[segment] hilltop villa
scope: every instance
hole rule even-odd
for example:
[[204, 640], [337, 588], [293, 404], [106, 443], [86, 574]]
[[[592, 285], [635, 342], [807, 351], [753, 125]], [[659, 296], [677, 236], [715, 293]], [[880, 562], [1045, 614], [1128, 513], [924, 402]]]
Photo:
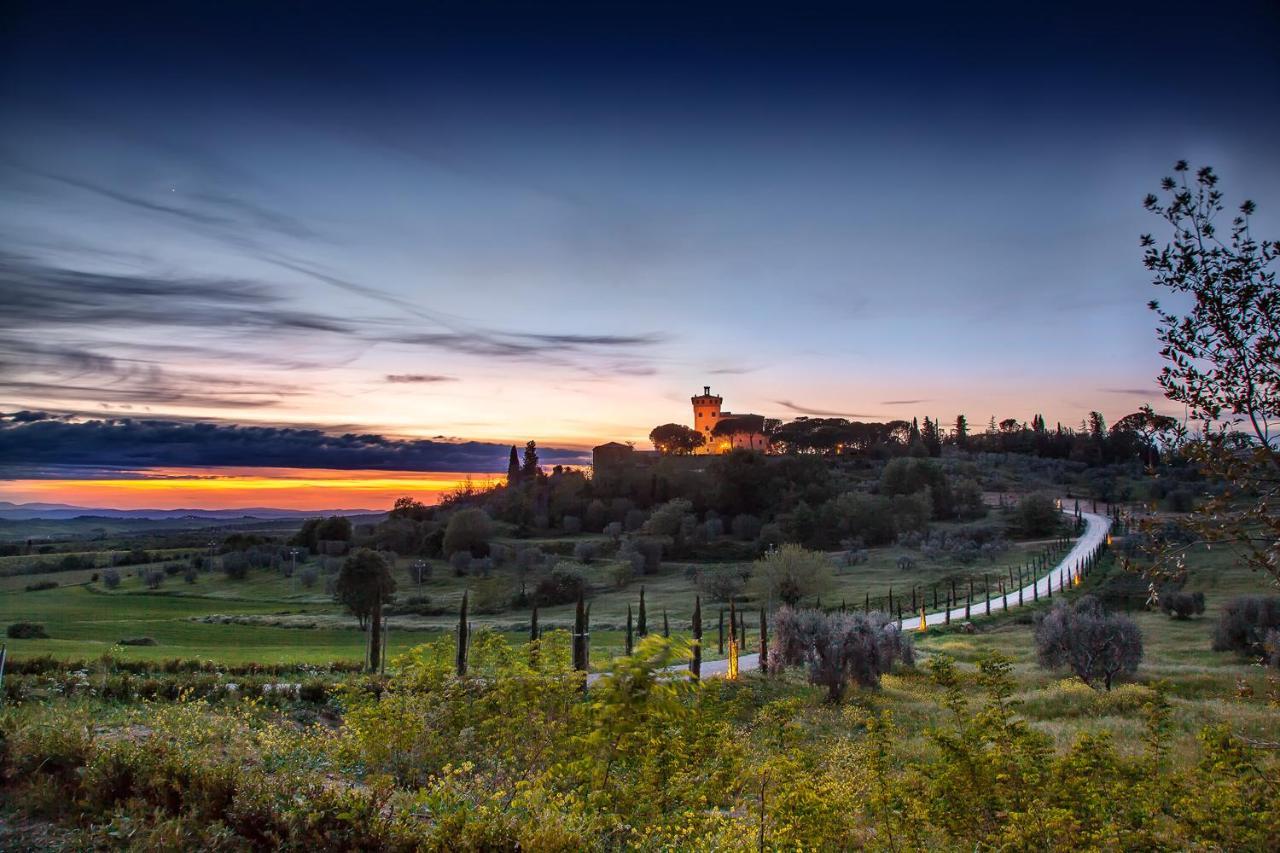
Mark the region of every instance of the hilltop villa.
[[757, 414], [746, 414], [721, 411], [722, 397], [711, 394], [709, 386], [704, 386], [704, 393], [691, 397], [694, 419], [693, 428], [703, 435], [705, 444], [696, 452], [703, 454], [721, 454], [737, 448], [769, 452], [769, 441], [764, 430], [764, 416]]

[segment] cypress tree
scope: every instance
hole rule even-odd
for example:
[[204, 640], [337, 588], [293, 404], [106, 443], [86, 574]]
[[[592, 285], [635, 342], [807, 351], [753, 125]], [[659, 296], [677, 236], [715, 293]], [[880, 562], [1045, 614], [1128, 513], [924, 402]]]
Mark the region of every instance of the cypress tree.
[[531, 666], [538, 667], [538, 649], [537, 642], [539, 638], [538, 613], [536, 600], [531, 611], [531, 615], [529, 647], [530, 651], [529, 657]]
[[946, 596], [944, 622], [949, 625], [951, 621], [952, 601], [952, 596], [949, 591]]
[[984, 584], [985, 606], [985, 615], [989, 616], [991, 611], [990, 604], [990, 591], [989, 580], [986, 574], [984, 572]]
[[869, 592], [865, 593], [864, 609], [864, 613], [870, 613], [870, 605]]
[[585, 671], [586, 667], [584, 651], [585, 643], [584, 643], [586, 627], [585, 609], [583, 596], [581, 592], [576, 604], [573, 640], [573, 668], [578, 671]]
[[724, 654], [725, 647], [724, 643], [725, 639], [724, 632], [724, 610], [719, 608], [718, 625], [718, 653], [722, 655]]
[[702, 618], [700, 602], [700, 596], [696, 596], [694, 609], [691, 622], [692, 644], [692, 658], [690, 664], [690, 670], [695, 681], [700, 679], [702, 652]]
[[761, 606], [759, 615], [760, 617], [760, 642], [759, 667], [761, 671], [767, 672], [768, 652], [767, 618], [765, 608]]
[[662, 634], [664, 638], [670, 638], [670, 633], [668, 617], [665, 607], [663, 610], [663, 625]]
[[734, 599], [730, 597], [729, 622], [730, 633], [729, 638], [731, 643], [736, 644], [738, 639], [737, 622], [737, 616], [735, 606]]
[[519, 459], [516, 448], [513, 444], [510, 449], [509, 462], [507, 477], [507, 482], [510, 487], [519, 484], [521, 468]]
[[1003, 579], [1000, 579], [1000, 593], [1002, 605], [1002, 611], [1007, 613], [1008, 605], [1008, 600], [1006, 590]]
[[633, 633], [632, 612], [631, 605], [628, 603], [625, 639], [625, 656], [631, 656], [633, 652]]
[[641, 637], [647, 636], [647, 620], [645, 598], [645, 589], [642, 585], [640, 592], [639, 608], [637, 622], [637, 629], [636, 633]]
[[890, 585], [888, 592], [888, 602], [887, 606], [886, 615], [892, 615], [894, 607], [894, 601], [892, 588]]
[[468, 592], [464, 590], [459, 613], [457, 632], [456, 673], [458, 677], [466, 676], [469, 634], [467, 618], [468, 612]]
[[911, 592], [912, 596], [911, 603], [911, 608], [912, 612], [916, 612], [919, 609], [917, 603], [917, 593], [916, 586], [913, 584]]

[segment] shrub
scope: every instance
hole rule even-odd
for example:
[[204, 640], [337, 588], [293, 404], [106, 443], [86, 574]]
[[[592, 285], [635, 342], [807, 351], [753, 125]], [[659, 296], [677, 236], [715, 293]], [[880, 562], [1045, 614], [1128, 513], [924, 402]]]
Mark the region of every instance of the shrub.
[[167, 563], [163, 568], [164, 573], [169, 576], [175, 576], [181, 572], [183, 567], [180, 563]]
[[249, 558], [245, 552], [233, 551], [223, 555], [221, 559], [222, 570], [229, 579], [242, 580], [247, 577], [249, 566]]
[[196, 583], [198, 578], [199, 570], [195, 565], [188, 565], [183, 572], [183, 576], [186, 583]]
[[314, 567], [303, 569], [299, 574], [299, 580], [305, 588], [309, 589], [314, 587], [318, 580], [318, 572]]
[[143, 580], [146, 586], [150, 589], [158, 589], [162, 584], [166, 576], [163, 570], [155, 569], [153, 570], [147, 570], [143, 575]]
[[587, 592], [587, 584], [585, 578], [574, 570], [557, 568], [553, 570], [537, 584], [533, 594], [533, 601], [540, 606], [572, 603]]
[[102, 573], [102, 582], [107, 589], [115, 589], [121, 584], [121, 577], [118, 571], [113, 568], [107, 568]]
[[581, 518], [567, 515], [562, 518], [562, 528], [567, 535], [576, 535], [581, 533], [583, 529], [583, 524]]
[[26, 585], [25, 590], [29, 592], [42, 591], [56, 588], [60, 585], [57, 581], [47, 580]]
[[463, 577], [467, 575], [471, 568], [472, 556], [469, 550], [460, 550], [452, 553], [449, 559], [455, 577]]
[[595, 560], [598, 554], [598, 543], [592, 542], [577, 542], [574, 547], [574, 556], [577, 561], [584, 564], [590, 564]]
[[158, 644], [154, 638], [142, 636], [144, 637], [139, 637], [123, 638], [118, 641], [118, 645], [127, 646], [154, 646]]
[[[622, 549], [622, 554], [625, 559], [629, 559], [633, 564], [639, 563], [641, 572], [647, 575], [655, 574], [660, 570], [663, 549], [662, 542], [658, 539], [643, 537], [634, 537], [626, 541]], [[635, 557], [629, 555], [639, 555], [639, 562]]]
[[1018, 503], [1014, 513], [1016, 524], [1024, 535], [1035, 537], [1051, 535], [1057, 530], [1062, 517], [1057, 508], [1054, 499], [1044, 494], [1025, 495]]
[[1091, 596], [1085, 596], [1073, 605], [1059, 601], [1050, 611], [1037, 617], [1034, 633], [1039, 665], [1045, 668], [1068, 667], [1083, 681], [1091, 686], [1100, 681], [1109, 691], [1116, 676], [1135, 672], [1142, 658], [1143, 648], [1141, 633], [1137, 625], [1126, 616], [1105, 613], [1100, 603]]
[[788, 667], [805, 666], [811, 684], [826, 686], [828, 702], [840, 702], [849, 681], [853, 680], [863, 687], [879, 687], [881, 674], [889, 671], [897, 659], [908, 665], [914, 663], [913, 641], [887, 615], [880, 613], [826, 613], [816, 610], [797, 610], [785, 605], [771, 619], [770, 670], [776, 672]]
[[744, 541], [753, 541], [757, 539], [760, 533], [762, 525], [760, 519], [753, 515], [747, 514], [739, 514], [732, 519], [730, 527], [733, 536]]
[[474, 556], [487, 556], [488, 542], [492, 535], [492, 523], [490, 517], [482, 509], [468, 508], [457, 511], [450, 517], [445, 530], [442, 546], [443, 552], [451, 557], [459, 551], [465, 551]]
[[749, 575], [749, 570], [744, 572], [743, 568], [732, 566], [722, 566], [718, 567], [707, 567], [698, 571], [695, 578], [697, 587], [707, 600], [716, 601], [725, 601], [740, 597], [745, 587], [745, 575]]
[[1160, 596], [1161, 611], [1172, 618], [1184, 620], [1203, 613], [1205, 609], [1205, 597], [1202, 592], [1190, 593], [1179, 591], [1167, 591]]
[[1213, 650], [1218, 651], [1233, 651], [1243, 654], [1261, 656], [1265, 654], [1265, 641], [1270, 632], [1280, 628], [1280, 596], [1239, 596], [1228, 601], [1222, 609], [1213, 638]]
[[821, 594], [833, 585], [834, 572], [830, 561], [824, 553], [809, 550], [793, 544], [784, 544], [780, 549], [772, 550], [753, 564], [747, 587], [754, 597], [767, 603], [778, 601], [794, 607], [802, 598]]
[[43, 624], [24, 622], [9, 624], [6, 633], [8, 637], [14, 639], [48, 639], [48, 635]]
[[585, 529], [591, 532], [601, 532], [609, 521], [608, 514], [608, 509], [600, 499], [594, 499], [588, 505], [585, 512], [583, 522]]
[[613, 563], [609, 567], [608, 574], [615, 587], [619, 589], [625, 588], [634, 578], [642, 574], [642, 560], [635, 562], [625, 558], [629, 556], [639, 558], [639, 555], [631, 554]]
[[615, 541], [619, 539], [623, 532], [623, 526], [621, 522], [615, 522], [617, 521], [606, 524], [603, 528], [603, 533]]

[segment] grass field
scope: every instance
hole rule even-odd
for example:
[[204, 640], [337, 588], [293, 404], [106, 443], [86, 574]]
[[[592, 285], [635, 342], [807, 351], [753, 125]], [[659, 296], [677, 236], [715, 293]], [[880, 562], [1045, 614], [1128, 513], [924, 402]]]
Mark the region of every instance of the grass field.
[[[195, 583], [186, 583], [181, 574], [166, 577], [160, 589], [147, 589], [140, 573], [165, 565], [161, 562], [121, 569], [120, 587], [110, 590], [90, 580], [101, 568], [0, 577], [0, 625], [23, 621], [44, 624], [50, 639], [10, 640], [9, 651], [15, 658], [50, 654], [63, 659], [89, 659], [108, 651], [127, 659], [190, 659], [270, 663], [363, 660], [365, 639], [352, 618], [325, 593], [323, 574], [310, 589], [303, 583], [301, 570], [292, 580], [268, 569], [251, 570], [244, 580], [232, 580], [216, 570], [200, 573]], [[661, 631], [664, 610], [674, 635], [687, 636], [696, 589], [687, 562], [665, 562], [659, 574], [636, 579], [620, 590], [611, 580], [611, 560], [574, 566], [594, 587], [590, 600], [594, 656], [599, 661], [621, 650], [628, 604], [638, 613], [640, 589], [644, 588], [650, 631]], [[926, 587], [949, 577], [966, 574], [1001, 576], [1042, 550], [1045, 543], [1018, 543], [992, 561], [968, 566], [920, 559], [919, 553], [896, 547], [871, 549], [866, 562], [848, 568], [833, 555], [835, 581], [823, 605], [861, 607], [866, 595], [882, 600], [891, 586], [902, 596], [914, 583]], [[394, 569], [401, 597], [427, 596], [438, 613], [430, 616], [408, 615], [390, 617], [390, 647], [392, 654], [455, 629], [457, 611], [464, 591], [485, 582], [475, 578], [457, 578], [445, 561], [432, 560], [432, 576], [419, 587], [408, 579], [409, 559], [401, 558]], [[529, 611], [505, 609], [492, 613], [472, 613], [473, 625], [509, 632], [514, 637], [526, 637]], [[572, 626], [573, 605], [542, 608], [539, 621], [544, 628]], [[727, 602], [704, 601], [704, 631], [714, 641], [720, 609], [727, 609]], [[511, 571], [495, 570], [495, 582], [514, 592], [519, 585]], [[119, 647], [120, 638], [150, 636], [158, 645]], [[28, 591], [27, 586], [50, 581], [60, 584], [56, 589]], [[899, 556], [914, 556], [916, 564], [906, 571], [898, 567]], [[758, 614], [747, 613], [749, 635], [757, 635]], [[171, 559], [184, 549], [156, 550], [156, 556]], [[11, 563], [24, 558], [0, 558]]]

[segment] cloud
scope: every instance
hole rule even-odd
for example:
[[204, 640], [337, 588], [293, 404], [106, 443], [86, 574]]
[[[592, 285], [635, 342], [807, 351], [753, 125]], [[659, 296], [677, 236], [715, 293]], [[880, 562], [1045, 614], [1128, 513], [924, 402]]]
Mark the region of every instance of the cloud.
[[1098, 391], [1104, 393], [1135, 396], [1145, 396], [1152, 397], [1161, 394], [1160, 389], [1156, 386], [1145, 388], [1099, 388]]
[[[183, 366], [195, 361], [224, 363], [241, 376], [247, 367], [279, 370], [333, 366], [384, 342], [454, 352], [485, 359], [536, 360], [588, 373], [649, 375], [654, 369], [637, 357], [663, 339], [660, 335], [564, 334], [486, 329], [450, 317], [443, 321], [462, 331], [419, 332], [408, 319], [341, 317], [292, 307], [271, 284], [252, 280], [90, 272], [42, 263], [12, 253], [0, 252], [0, 288], [6, 309], [0, 312], [0, 390], [27, 400], [74, 401], [251, 408], [268, 406], [306, 390], [291, 383], [228, 378], [206, 368], [198, 372]], [[287, 348], [260, 346], [264, 338], [276, 341], [301, 335], [310, 343], [327, 337], [324, 360], [311, 362], [275, 354]], [[453, 378], [426, 374], [388, 374], [387, 382], [440, 382]], [[213, 333], [219, 346], [201, 345]]]
[[841, 412], [818, 409], [812, 407], [800, 405], [786, 400], [776, 400], [775, 404], [795, 413], [809, 416], [876, 419], [883, 416], [877, 415]]
[[[505, 472], [510, 445], [473, 441], [459, 442], [418, 439], [397, 439], [370, 433], [333, 434], [317, 429], [124, 418], [107, 418], [70, 422], [54, 417], [43, 418], [29, 411], [0, 416], [0, 474], [56, 466], [108, 469], [217, 466], [436, 471]], [[539, 447], [539, 455], [544, 464], [584, 464], [589, 460], [581, 450]]]
[[396, 384], [411, 384], [448, 382], [457, 381], [455, 377], [441, 375], [427, 374], [388, 374], [384, 377], [386, 382]]
[[929, 402], [929, 398], [924, 398], [920, 399], [915, 399], [895, 400], [881, 401], [880, 405], [911, 405]]

